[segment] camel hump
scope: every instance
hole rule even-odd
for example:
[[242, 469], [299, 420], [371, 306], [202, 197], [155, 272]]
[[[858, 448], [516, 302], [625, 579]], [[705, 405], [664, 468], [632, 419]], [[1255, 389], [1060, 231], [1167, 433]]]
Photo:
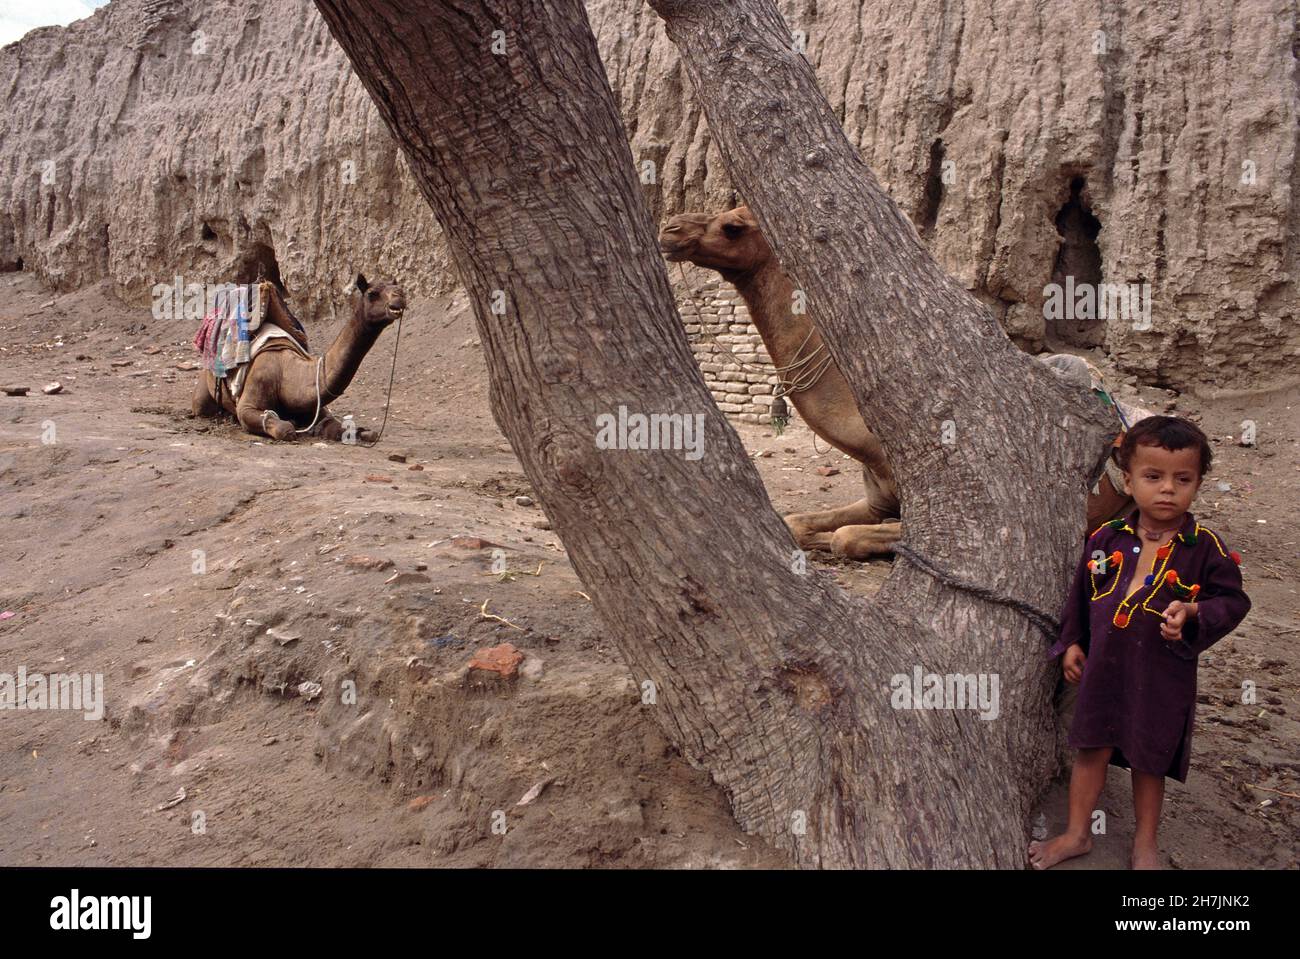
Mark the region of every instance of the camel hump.
[[305, 352], [309, 349], [306, 331], [300, 321], [294, 316], [277, 288], [267, 280], [259, 285], [259, 296], [263, 305], [262, 314], [262, 323], [270, 323], [281, 329], [298, 342]]

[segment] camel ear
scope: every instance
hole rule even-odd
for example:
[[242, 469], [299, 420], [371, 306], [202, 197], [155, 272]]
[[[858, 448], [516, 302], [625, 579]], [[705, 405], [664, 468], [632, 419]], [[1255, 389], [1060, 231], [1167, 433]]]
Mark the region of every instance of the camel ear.
[[358, 273], [352, 285], [353, 289], [360, 293], [365, 293], [370, 285], [362, 273]]

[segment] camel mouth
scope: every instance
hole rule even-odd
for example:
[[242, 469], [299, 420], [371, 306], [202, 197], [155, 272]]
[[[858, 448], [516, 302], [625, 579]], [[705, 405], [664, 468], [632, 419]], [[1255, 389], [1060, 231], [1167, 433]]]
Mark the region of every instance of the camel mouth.
[[405, 307], [389, 306], [387, 310], [387, 313], [390, 318], [399, 319], [404, 315]]
[[661, 242], [659, 245], [660, 250], [666, 260], [670, 262], [678, 262], [687, 259], [685, 248], [679, 245], [668, 244]]

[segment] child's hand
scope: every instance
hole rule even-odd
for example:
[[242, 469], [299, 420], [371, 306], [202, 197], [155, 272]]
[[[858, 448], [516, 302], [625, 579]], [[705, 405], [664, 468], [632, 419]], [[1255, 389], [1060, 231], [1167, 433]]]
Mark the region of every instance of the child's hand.
[[1076, 684], [1080, 682], [1084, 666], [1086, 661], [1086, 657], [1081, 647], [1077, 643], [1071, 645], [1066, 651], [1062, 661], [1064, 677], [1070, 684]]
[[1168, 605], [1164, 613], [1164, 621], [1161, 625], [1162, 638], [1170, 642], [1180, 641], [1182, 637], [1182, 629], [1189, 616], [1195, 617], [1196, 611], [1195, 605], [1176, 600]]

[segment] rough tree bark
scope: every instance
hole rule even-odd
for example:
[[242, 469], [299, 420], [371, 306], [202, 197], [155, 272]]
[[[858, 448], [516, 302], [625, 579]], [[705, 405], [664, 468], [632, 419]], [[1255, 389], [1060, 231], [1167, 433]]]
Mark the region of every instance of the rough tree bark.
[[[491, 379], [490, 405], [635, 677], [657, 684], [656, 716], [674, 742], [724, 788], [739, 823], [809, 866], [1018, 866], [1024, 863], [1025, 816], [1054, 764], [1054, 719], [1044, 637], [1020, 616], [897, 563], [878, 600], [863, 602], [791, 560], [795, 547], [734, 431], [716, 408], [688, 349], [621, 121], [580, 0], [317, 0], [318, 7], [378, 106], [442, 226], [474, 309]], [[1077, 543], [1085, 485], [1106, 440], [1103, 417], [1016, 351], [993, 321], [937, 267], [847, 142], [770, 1], [656, 4], [695, 81], [736, 183], [800, 285], [869, 422], [879, 429], [900, 477], [908, 542], [963, 575], [1048, 608], [1057, 605]], [[983, 722], [974, 712], [892, 709], [890, 678], [918, 667], [938, 673], [998, 673], [1002, 690], [999, 719]], [[703, 418], [704, 453], [598, 449], [596, 418], [620, 408]], [[943, 443], [945, 419], [955, 425], [955, 442]]]

